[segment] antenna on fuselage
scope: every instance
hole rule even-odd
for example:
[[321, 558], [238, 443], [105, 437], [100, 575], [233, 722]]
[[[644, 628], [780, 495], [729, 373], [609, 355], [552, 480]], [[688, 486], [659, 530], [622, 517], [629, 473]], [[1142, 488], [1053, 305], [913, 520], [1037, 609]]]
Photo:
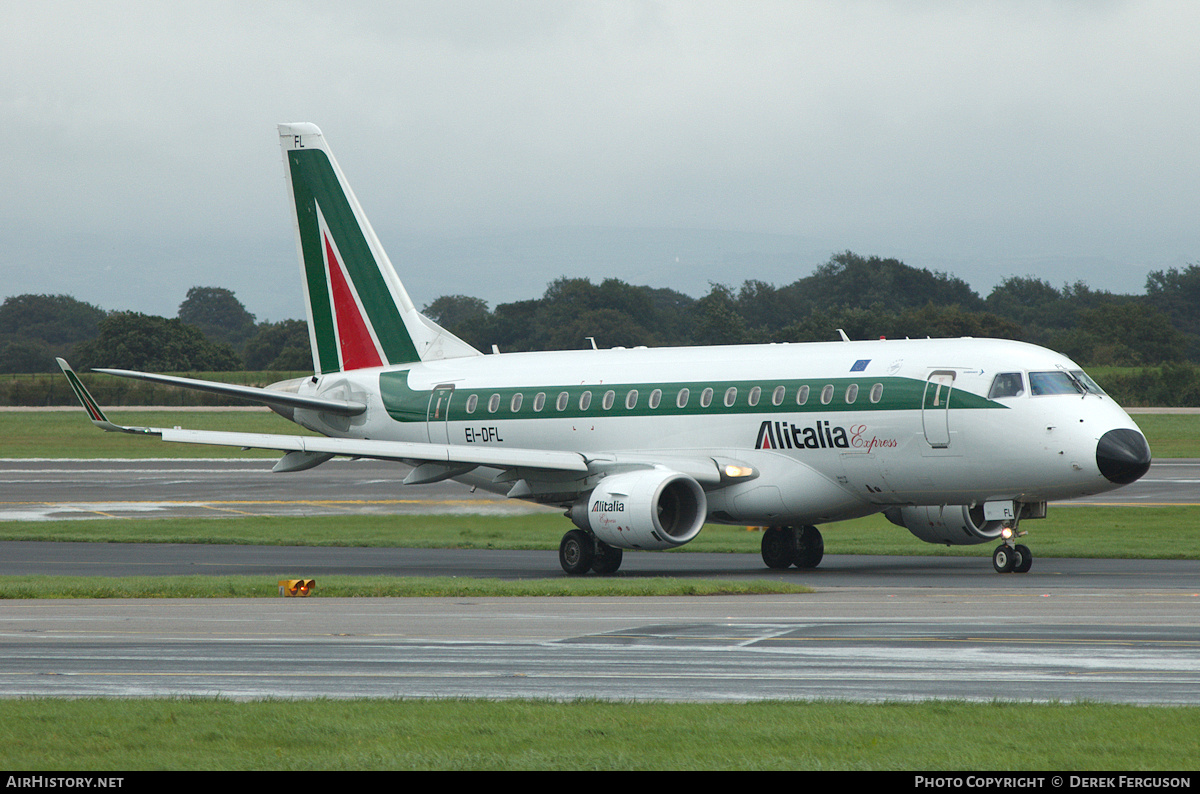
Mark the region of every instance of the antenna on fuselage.
[[851, 341], [842, 328], [837, 329], [842, 341], [847, 342]]

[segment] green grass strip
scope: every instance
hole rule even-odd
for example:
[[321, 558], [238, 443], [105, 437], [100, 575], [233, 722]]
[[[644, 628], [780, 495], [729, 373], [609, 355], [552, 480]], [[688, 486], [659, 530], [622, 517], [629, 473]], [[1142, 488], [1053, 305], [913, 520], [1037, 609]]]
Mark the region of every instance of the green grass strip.
[[1139, 772], [1194, 769], [1200, 750], [1200, 708], [1073, 704], [1031, 704], [947, 702], [866, 704], [819, 702], [762, 702], [743, 704], [705, 704], [454, 700], [232, 701], [220, 699], [43, 699], [0, 701], [0, 767], [13, 770], [455, 770], [943, 770], [999, 771], [1072, 770]]
[[[0, 522], [0, 540], [333, 546], [534, 550], [555, 550], [571, 522], [556, 512], [504, 516], [462, 515], [347, 515], [316, 517], [257, 516], [229, 518], [114, 519]], [[1200, 559], [1200, 505], [1171, 505], [1148, 507], [1052, 507], [1048, 519], [1023, 521], [1020, 528], [1030, 533], [1023, 539], [1039, 557]], [[826, 554], [863, 554], [989, 557], [995, 543], [949, 547], [925, 543], [877, 515], [822, 526]], [[671, 553], [709, 552], [758, 554], [762, 532], [743, 527], [707, 524], [695, 541]]]
[[[791, 594], [811, 593], [812, 589], [802, 585], [760, 580], [735, 581], [657, 577], [568, 577], [511, 581], [485, 578], [455, 577], [418, 577], [348, 576], [318, 577], [310, 598], [349, 597], [514, 597], [689, 596]], [[293, 572], [270, 576], [82, 577], [39, 576], [0, 576], [0, 599], [209, 598], [244, 598], [279, 597], [279, 580], [301, 578]]]
[[[84, 409], [69, 411], [0, 411], [0, 458], [73, 458], [84, 459], [107, 458], [133, 459], [140, 458], [192, 458], [219, 457], [279, 458], [280, 453], [268, 450], [243, 451], [237, 448], [163, 442], [158, 438], [103, 431], [91, 424]], [[124, 411], [103, 406], [110, 421], [123, 425], [153, 427], [184, 427], [190, 429], [297, 435], [314, 435], [308, 431], [271, 412], [263, 410], [241, 411]]]

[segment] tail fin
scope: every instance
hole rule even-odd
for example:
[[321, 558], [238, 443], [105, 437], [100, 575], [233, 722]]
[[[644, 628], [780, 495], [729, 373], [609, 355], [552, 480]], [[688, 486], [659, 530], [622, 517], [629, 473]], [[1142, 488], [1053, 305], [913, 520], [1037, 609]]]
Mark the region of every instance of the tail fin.
[[314, 370], [319, 374], [418, 361], [481, 355], [477, 350], [417, 312], [317, 126], [307, 122], [278, 125], [288, 183], [294, 203], [298, 253], [302, 269]]

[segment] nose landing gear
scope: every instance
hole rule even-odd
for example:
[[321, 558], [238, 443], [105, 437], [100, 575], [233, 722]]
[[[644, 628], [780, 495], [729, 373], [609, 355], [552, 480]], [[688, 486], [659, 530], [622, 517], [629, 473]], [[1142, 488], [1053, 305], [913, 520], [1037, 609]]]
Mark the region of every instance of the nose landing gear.
[[1020, 535], [1024, 536], [1025, 532], [1017, 533], [1015, 526], [1005, 525], [1001, 532], [1003, 542], [994, 550], [992, 558], [994, 569], [999, 573], [1025, 573], [1029, 571], [1032, 565], [1033, 557], [1030, 549], [1026, 545], [1014, 543], [1014, 539]]

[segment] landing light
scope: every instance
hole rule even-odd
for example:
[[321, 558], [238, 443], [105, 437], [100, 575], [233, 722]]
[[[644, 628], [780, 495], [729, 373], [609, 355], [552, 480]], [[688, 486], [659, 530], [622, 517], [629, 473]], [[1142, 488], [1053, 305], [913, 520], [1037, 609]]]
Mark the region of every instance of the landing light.
[[281, 580], [278, 582], [280, 595], [288, 597], [307, 597], [316, 586], [315, 580], [309, 579], [299, 579], [297, 580]]
[[1014, 535], [1013, 528], [1006, 526], [1001, 529], [1001, 537], [1005, 540], [1011, 539]]
[[732, 479], [748, 477], [754, 475], [754, 471], [753, 467], [729, 464], [724, 467], [723, 473], [726, 477]]

